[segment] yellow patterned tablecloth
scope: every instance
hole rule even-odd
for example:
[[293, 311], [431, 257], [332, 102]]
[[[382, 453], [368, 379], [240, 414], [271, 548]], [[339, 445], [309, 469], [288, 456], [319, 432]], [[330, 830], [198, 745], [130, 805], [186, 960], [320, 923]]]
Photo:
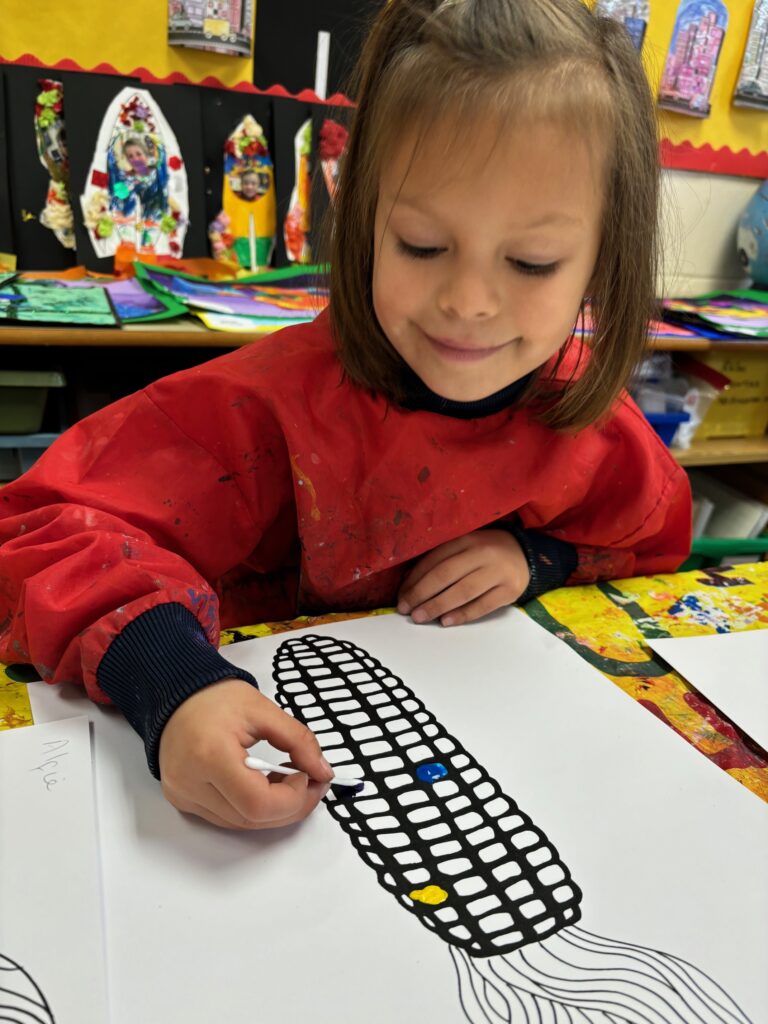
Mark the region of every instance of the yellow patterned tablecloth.
[[[693, 746], [768, 803], [768, 754], [742, 733], [653, 653], [646, 643], [648, 639], [697, 635], [768, 627], [768, 562], [756, 564], [631, 579], [589, 586], [559, 589], [527, 604], [525, 611], [538, 623], [557, 636]], [[29, 666], [0, 666], [0, 729], [33, 724], [25, 682], [36, 677]], [[224, 644], [357, 616], [329, 615], [227, 630], [222, 639]]]

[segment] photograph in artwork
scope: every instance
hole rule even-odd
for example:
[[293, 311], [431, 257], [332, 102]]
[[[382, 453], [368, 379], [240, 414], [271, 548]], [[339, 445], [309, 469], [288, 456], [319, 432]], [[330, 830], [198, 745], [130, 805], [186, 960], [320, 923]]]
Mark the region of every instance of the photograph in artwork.
[[274, 166], [263, 129], [253, 116], [247, 114], [227, 139], [224, 146], [224, 169], [222, 191], [222, 208], [209, 227], [209, 237], [213, 256], [218, 260], [237, 264], [241, 268], [255, 272], [270, 266], [275, 246], [277, 218]]
[[455, 970], [462, 1013], [473, 1024], [491, 1021], [599, 1024], [646, 1021], [655, 1024], [750, 1024], [749, 1019], [715, 980], [677, 955], [596, 934], [589, 927], [589, 897], [571, 876], [566, 861], [540, 826], [442, 725], [407, 685], [373, 655], [349, 641], [311, 634], [281, 643], [273, 663], [277, 702], [315, 733], [326, 758], [340, 776], [365, 779], [361, 792], [332, 789], [326, 798], [327, 807], [379, 884], [410, 914], [448, 946]]

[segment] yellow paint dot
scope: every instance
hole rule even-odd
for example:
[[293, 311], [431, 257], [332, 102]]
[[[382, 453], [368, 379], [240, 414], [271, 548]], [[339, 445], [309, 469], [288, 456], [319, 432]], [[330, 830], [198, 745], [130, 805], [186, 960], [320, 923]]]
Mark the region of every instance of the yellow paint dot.
[[448, 897], [448, 893], [437, 885], [430, 885], [422, 889], [414, 890], [409, 893], [409, 897], [414, 900], [429, 905], [438, 905], [445, 901]]

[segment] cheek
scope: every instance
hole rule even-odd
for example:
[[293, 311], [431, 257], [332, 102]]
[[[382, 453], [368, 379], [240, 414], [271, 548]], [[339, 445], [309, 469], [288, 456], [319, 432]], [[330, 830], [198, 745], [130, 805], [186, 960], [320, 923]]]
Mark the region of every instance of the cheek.
[[384, 318], [389, 319], [405, 316], [414, 309], [415, 301], [421, 290], [414, 286], [415, 275], [411, 273], [405, 261], [390, 253], [382, 253], [375, 262], [372, 285], [374, 307], [380, 320]]

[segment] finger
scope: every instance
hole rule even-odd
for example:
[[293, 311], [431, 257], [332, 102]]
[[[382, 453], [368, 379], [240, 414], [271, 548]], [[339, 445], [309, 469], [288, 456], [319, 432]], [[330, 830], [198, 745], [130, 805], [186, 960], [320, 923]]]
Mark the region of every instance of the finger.
[[[239, 759], [227, 759], [210, 782], [225, 803], [229, 804], [239, 818], [253, 825], [265, 825], [269, 823], [287, 823], [303, 818], [311, 812], [328, 789], [328, 783], [310, 782], [306, 774], [281, 777], [279, 782], [271, 782], [260, 773], [245, 767], [241, 750]], [[213, 807], [216, 812], [225, 816], [217, 807]]]
[[[410, 604], [412, 617], [416, 614], [416, 610], [424, 607], [426, 603], [436, 598], [453, 587], [460, 584], [478, 572], [485, 571], [490, 575], [491, 567], [479, 565], [473, 551], [464, 551], [442, 562], [408, 592], [406, 599]], [[459, 600], [454, 600], [453, 608], [477, 596], [479, 590], [472, 593], [468, 592]], [[429, 621], [429, 619], [418, 617], [413, 621]], [[494, 582], [489, 578], [487, 582], [486, 589]], [[449, 606], [445, 606], [442, 610], [447, 611]]]
[[454, 626], [474, 621], [512, 603], [517, 597], [510, 598], [509, 588], [502, 586], [497, 586], [478, 597], [440, 617], [441, 624], [445, 626]]
[[485, 567], [469, 573], [461, 578], [457, 582], [430, 598], [414, 606], [410, 616], [414, 622], [421, 623], [429, 622], [460, 608], [472, 601], [479, 598], [495, 586], [497, 578]]
[[401, 606], [409, 605], [409, 592], [429, 573], [438, 565], [446, 559], [466, 549], [466, 538], [462, 537], [437, 547], [421, 558], [407, 574], [401, 584], [398, 597], [398, 611], [406, 615], [410, 610], [410, 605], [404, 612]]
[[254, 723], [259, 738], [267, 740], [273, 747], [288, 754], [293, 765], [317, 782], [329, 782], [333, 777], [333, 770], [323, 755], [322, 750], [313, 732], [305, 725], [292, 717], [272, 703], [259, 709], [258, 723]]

